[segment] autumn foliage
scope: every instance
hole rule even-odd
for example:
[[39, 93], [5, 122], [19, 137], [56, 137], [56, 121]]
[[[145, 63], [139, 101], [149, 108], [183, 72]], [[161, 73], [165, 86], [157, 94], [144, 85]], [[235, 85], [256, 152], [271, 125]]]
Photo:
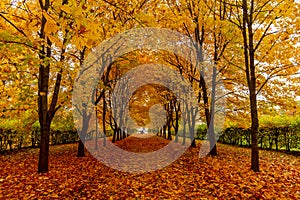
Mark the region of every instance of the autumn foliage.
[[[291, 0], [169, 0], [165, 1], [130, 0], [126, 1], [108, 0], [1, 0], [0, 7], [0, 199], [154, 199], [300, 199], [300, 158], [286, 154], [300, 149], [300, 76], [300, 47], [300, 2]], [[100, 76], [90, 77], [99, 81], [93, 86], [92, 98], [94, 118], [85, 110], [87, 104], [81, 104], [82, 111], [71, 101], [79, 72], [84, 73], [83, 67], [97, 47], [116, 35], [128, 31], [147, 27], [170, 30], [183, 35], [193, 42], [186, 46], [197, 51], [186, 52], [186, 58], [164, 49], [146, 49], [142, 47], [126, 53], [112, 61], [113, 53], [106, 58], [99, 56], [104, 63], [110, 63]], [[143, 153], [158, 150], [173, 140], [185, 141], [188, 136], [209, 140], [211, 149], [207, 157], [199, 159], [199, 150], [203, 141], [193, 140], [190, 148], [177, 161], [162, 169], [142, 174], [123, 173], [108, 167], [91, 156], [83, 144], [87, 141], [102, 140], [106, 142], [110, 140], [117, 146], [130, 152]], [[170, 88], [153, 82], [138, 88], [131, 94], [127, 82], [119, 89], [118, 84], [127, 73], [140, 66], [148, 63], [158, 64], [176, 72], [190, 86], [195, 97], [196, 107], [189, 108]], [[147, 139], [128, 136], [143, 127], [156, 136]], [[84, 119], [79, 129], [72, 115], [75, 109]], [[179, 83], [153, 72], [152, 77], [171, 81], [174, 86]], [[128, 105], [113, 93], [130, 96]], [[123, 49], [114, 42], [107, 50]], [[134, 41], [151, 41], [150, 38], [130, 38]], [[96, 124], [94, 133], [88, 129], [89, 124]], [[207, 73], [204, 66], [212, 65], [212, 71]], [[188, 59], [195, 56], [196, 68]], [[134, 123], [124, 116], [127, 110]], [[178, 48], [182, 49], [184, 42], [177, 41]], [[215, 143], [220, 135], [220, 142], [237, 146]], [[224, 123], [218, 124], [220, 112]], [[141, 71], [139, 80], [146, 78]], [[118, 119], [113, 116], [117, 113], [121, 115]], [[225, 105], [219, 105], [224, 99]]]

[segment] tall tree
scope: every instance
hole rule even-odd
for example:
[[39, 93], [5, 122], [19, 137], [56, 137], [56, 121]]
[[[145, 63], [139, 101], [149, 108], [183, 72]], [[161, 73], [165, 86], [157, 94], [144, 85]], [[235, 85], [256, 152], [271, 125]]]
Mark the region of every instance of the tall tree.
[[[293, 62], [292, 64], [289, 56], [281, 60], [274, 59], [283, 52], [276, 51], [276, 47], [283, 45], [288, 38], [282, 39], [283, 36], [285, 36], [289, 26], [288, 22], [284, 22], [284, 19], [290, 18], [292, 21], [295, 15], [291, 13], [294, 2], [287, 0], [280, 1], [274, 0], [259, 1], [253, 0], [243, 0], [240, 2], [236, 2], [224, 1], [228, 8], [226, 19], [239, 28], [242, 37], [242, 41], [244, 64], [243, 70], [245, 74], [250, 104], [251, 124], [251, 140], [252, 144], [251, 159], [251, 169], [257, 173], [259, 169], [258, 132], [259, 125], [258, 112], [258, 103], [257, 98], [261, 90], [270, 79], [282, 72], [294, 71], [297, 67]], [[263, 84], [260, 84], [260, 78], [266, 76], [258, 73], [262, 68], [267, 75], [267, 78], [262, 80]], [[266, 65], [262, 63], [269, 63]]]

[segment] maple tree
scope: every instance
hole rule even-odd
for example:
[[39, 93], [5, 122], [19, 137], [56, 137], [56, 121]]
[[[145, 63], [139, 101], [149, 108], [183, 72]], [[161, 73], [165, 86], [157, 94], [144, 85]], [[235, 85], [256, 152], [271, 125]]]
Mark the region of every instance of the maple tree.
[[[24, 46], [26, 51], [30, 55], [27, 61], [31, 61], [28, 65], [33, 65], [35, 71], [35, 75], [38, 81], [38, 109], [41, 137], [39, 166], [38, 171], [40, 172], [44, 172], [48, 171], [49, 138], [50, 126], [56, 112], [63, 104], [64, 100], [59, 101], [58, 97], [62, 82], [66, 84], [68, 83], [68, 74], [66, 74], [66, 80], [62, 78], [63, 73], [66, 73], [67, 65], [65, 64], [73, 59], [66, 55], [67, 49], [67, 43], [69, 43], [69, 38], [72, 34], [68, 29], [68, 23], [57, 23], [65, 20], [67, 22], [65, 13], [60, 7], [68, 3], [67, 1], [60, 2], [56, 1], [51, 2], [47, 0], [46, 1], [27, 3], [29, 2], [13, 2], [5, 4], [9, 12], [16, 13], [16, 14], [8, 17], [6, 12], [0, 15], [17, 35], [17, 37], [3, 38], [3, 43], [16, 43]], [[35, 62], [31, 62], [34, 57]], [[68, 72], [72, 75], [72, 70]], [[65, 91], [69, 87], [65, 86]], [[69, 97], [66, 91], [66, 97]], [[50, 90], [53, 94], [49, 94]], [[21, 22], [17, 19], [22, 19]]]
[[[275, 37], [285, 35], [285, 30], [272, 30], [270, 27], [278, 22], [280, 18], [290, 17], [294, 16], [288, 15], [291, 10], [284, 8], [294, 2], [285, 1], [287, 2], [280, 1], [278, 2], [275, 1], [273, 5], [270, 5], [271, 1], [260, 2], [244, 0], [233, 5], [229, 2], [224, 3], [230, 6], [234, 6], [236, 10], [231, 7], [228, 20], [239, 28], [241, 32], [243, 40], [242, 46], [243, 44], [244, 62], [245, 66], [244, 70], [246, 77], [249, 94], [251, 119], [251, 146], [252, 144], [251, 168], [255, 171], [259, 171], [258, 139], [257, 139], [259, 124], [257, 105], [257, 97], [261, 89], [273, 75], [272, 73], [276, 74], [283, 71], [287, 71], [287, 73], [294, 73], [298, 70], [298, 66], [285, 60], [281, 60], [281, 63], [276, 63], [274, 68], [270, 69], [271, 75], [262, 83], [258, 86], [258, 69], [262, 62], [266, 62], [266, 57], [268, 57], [271, 52], [277, 53], [273, 48], [274, 46], [283, 45], [284, 40], [277, 40], [275, 41], [269, 38], [269, 41], [273, 41], [269, 44], [269, 51], [265, 52], [266, 48], [264, 42], [268, 36]], [[273, 72], [278, 69], [278, 64], [280, 67], [279, 72]], [[260, 59], [264, 58], [264, 60]]]
[[[175, 2], [169, 2], [170, 12], [174, 17], [179, 17], [180, 19], [176, 25], [177, 25], [176, 29], [182, 32], [195, 41], [195, 47], [197, 51], [197, 61], [199, 66], [195, 66], [199, 70], [198, 72], [190, 68], [189, 64], [185, 64], [178, 58], [172, 61], [172, 65], [177, 65], [178, 70], [187, 74], [189, 81], [196, 86], [195, 89], [198, 93], [198, 98], [199, 106], [205, 111], [202, 115], [205, 119], [208, 129], [208, 138], [210, 142], [211, 149], [210, 154], [215, 155], [217, 154], [215, 133], [216, 135], [215, 125], [217, 122], [215, 121], [216, 105], [216, 99], [224, 98], [222, 91], [218, 96], [216, 90], [222, 81], [222, 76], [221, 71], [225, 70], [226, 64], [222, 64], [222, 55], [232, 36], [226, 36], [231, 29], [226, 29], [227, 25], [224, 21], [224, 17], [220, 16], [217, 20], [216, 10], [210, 11], [205, 5], [205, 1], [177, 1]], [[211, 65], [203, 64], [212, 59]], [[203, 104], [202, 106], [199, 99], [203, 99]], [[222, 14], [222, 9], [218, 11]]]

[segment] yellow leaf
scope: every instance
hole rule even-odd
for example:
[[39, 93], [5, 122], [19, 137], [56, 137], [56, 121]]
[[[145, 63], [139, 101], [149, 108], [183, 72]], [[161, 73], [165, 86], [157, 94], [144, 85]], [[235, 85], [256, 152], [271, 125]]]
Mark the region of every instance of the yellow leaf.
[[63, 45], [62, 41], [58, 38], [54, 36], [50, 35], [48, 35], [48, 37], [52, 43], [53, 43], [58, 47], [62, 48]]
[[43, 15], [46, 19], [45, 30], [44, 28], [46, 35], [49, 35], [51, 33], [56, 33], [58, 31], [58, 27], [55, 20], [51, 17], [48, 13], [44, 12]]
[[86, 45], [90, 48], [91, 48], [93, 44], [93, 40], [92, 39], [88, 39]]
[[50, 35], [49, 34], [57, 32], [58, 28], [55, 23], [52, 22], [54, 21], [48, 21], [48, 19], [45, 25], [45, 30], [44, 28], [46, 35]]

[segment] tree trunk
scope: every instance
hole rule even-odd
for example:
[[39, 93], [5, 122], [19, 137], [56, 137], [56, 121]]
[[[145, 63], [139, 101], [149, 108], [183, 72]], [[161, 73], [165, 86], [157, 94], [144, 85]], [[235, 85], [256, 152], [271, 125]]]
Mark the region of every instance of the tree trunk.
[[115, 129], [117, 128], [113, 129], [113, 134], [112, 143], [116, 142], [117, 140], [116, 139], [117, 133], [117, 129]]
[[105, 96], [105, 92], [104, 90], [103, 97], [103, 112], [102, 116], [103, 114], [102, 119], [103, 132], [104, 136], [103, 141], [103, 146], [106, 146], [106, 122], [105, 124], [106, 118], [106, 101]]
[[251, 91], [249, 95], [253, 97], [251, 99], [250, 97], [251, 103], [251, 119], [252, 123], [251, 128], [252, 149], [251, 154], [251, 169], [256, 172], [259, 172], [259, 159], [258, 142], [257, 138], [258, 132], [258, 124], [259, 126], [258, 119], [257, 108], [256, 95], [255, 93], [251, 95]]
[[[178, 132], [179, 126], [179, 119], [180, 121], [179, 117], [180, 107], [180, 103], [176, 103], [176, 100], [174, 104], [175, 110], [175, 124], [174, 128], [175, 134], [175, 142], [178, 142], [178, 138], [179, 136]], [[176, 108], [176, 104], [178, 105]]]
[[38, 173], [43, 173], [48, 172], [48, 166], [49, 148], [49, 139], [50, 123], [47, 123], [47, 121], [41, 124], [41, 136], [40, 151], [39, 156], [38, 169]]
[[261, 148], [263, 148], [263, 142], [264, 136], [261, 136], [260, 141]]
[[167, 140], [172, 140], [171, 131], [171, 124], [170, 123], [172, 122], [169, 122], [168, 127], [168, 135]]
[[[187, 112], [188, 110], [187, 114], [188, 116], [187, 118], [189, 130], [190, 138], [192, 140], [191, 143], [191, 147], [196, 147], [195, 136], [194, 138], [195, 132], [195, 120], [196, 120], [195, 118], [198, 111], [198, 109], [192, 107], [192, 108], [189, 109], [187, 105]], [[195, 109], [195, 111], [193, 110]]]
[[[50, 64], [41, 63], [39, 67], [38, 88], [38, 108], [40, 128], [41, 138], [39, 158], [38, 165], [38, 173], [44, 173], [48, 171], [48, 166], [49, 144], [49, 139], [51, 119], [49, 118], [48, 107], [48, 88], [49, 80]], [[46, 59], [51, 57], [51, 43], [49, 39], [45, 35], [45, 30], [44, 32], [45, 25], [47, 21], [43, 14], [40, 34], [40, 38], [46, 40], [47, 46], [43, 45], [40, 51], [39, 57], [43, 63]], [[50, 5], [50, 1], [46, 0], [44, 5], [40, 5], [46, 13]]]
[[77, 157], [85, 157], [85, 153], [84, 142], [83, 144], [82, 139], [80, 139], [79, 142], [78, 146]]
[[[61, 107], [60, 105], [56, 107], [57, 101], [58, 103], [58, 98], [62, 76], [62, 67], [58, 73], [57, 73], [51, 102], [49, 107], [48, 102], [49, 76], [50, 76], [50, 64], [49, 60], [52, 54], [51, 50], [52, 43], [45, 33], [45, 26], [47, 21], [44, 15], [42, 15], [40, 32], [39, 33], [39, 38], [46, 41], [44, 42], [47, 44], [43, 44], [39, 52], [39, 56], [41, 63], [39, 67], [38, 88], [38, 108], [40, 128], [41, 138], [39, 158], [38, 165], [38, 173], [44, 173], [48, 171], [48, 166], [49, 144], [50, 126], [53, 118], [57, 110]], [[50, 6], [50, 0], [45, 0], [44, 5], [42, 0], [40, 2], [40, 6], [43, 12], [47, 13]], [[65, 46], [61, 50], [60, 62], [62, 62], [64, 59]], [[63, 45], [65, 45], [68, 39], [64, 38], [63, 41]], [[61, 3], [66, 5], [67, 1], [65, 0]]]
[[252, 27], [253, 23], [253, 1], [251, 1], [251, 6], [250, 10], [248, 9], [247, 0], [243, 0], [242, 2], [243, 16], [242, 31], [244, 46], [244, 56], [245, 62], [247, 83], [250, 95], [251, 127], [251, 144], [252, 148], [251, 155], [251, 169], [256, 172], [259, 172], [259, 160], [258, 141], [257, 136], [258, 138], [258, 129], [259, 125], [257, 108], [256, 87], [255, 61], [253, 33]]
[[185, 145], [186, 141], [186, 124], [187, 124], [185, 119], [184, 118], [183, 131], [183, 140], [182, 145]]
[[84, 145], [85, 141], [85, 138], [87, 134], [89, 122], [90, 121], [91, 113], [89, 116], [86, 111], [87, 110], [82, 110], [83, 117], [82, 118], [82, 128], [80, 132], [80, 139], [78, 145], [77, 157], [84, 157], [85, 155], [85, 149]]
[[163, 128], [163, 138], [166, 139], [167, 138], [166, 133], [166, 125], [164, 125]]
[[116, 129], [117, 135], [117, 136], [116, 140], [118, 141], [122, 140], [120, 138], [121, 133], [120, 135], [120, 128], [118, 128]]
[[190, 132], [190, 136], [192, 140], [191, 145], [191, 147], [196, 147], [195, 136], [195, 127], [196, 113], [199, 111], [194, 111], [196, 112], [194, 116], [192, 112], [192, 123], [190, 128], [191, 128]]
[[[208, 137], [210, 144], [210, 155], [217, 155], [217, 151], [215, 138], [214, 131], [214, 112], [211, 112], [209, 109], [209, 102], [208, 98], [207, 85], [205, 80], [203, 76], [204, 76], [203, 72], [201, 72], [200, 83], [199, 83], [203, 93], [203, 100], [205, 108], [205, 114], [206, 122], [208, 129]], [[211, 94], [214, 99], [215, 97], [215, 93], [213, 93], [215, 91], [215, 87], [216, 86], [212, 85], [213, 86], [212, 90], [213, 89], [212, 94]], [[214, 108], [214, 102], [211, 102], [211, 108], [215, 109]], [[214, 75], [216, 75], [216, 69], [214, 66]], [[212, 79], [215, 80], [215, 78]]]
[[268, 138], [269, 140], [269, 150], [271, 150], [273, 145], [273, 136], [271, 135], [270, 134]]
[[84, 149], [84, 145], [86, 133], [86, 130], [82, 130], [80, 134], [80, 139], [78, 143], [77, 156], [78, 157], [83, 157], [85, 156]]
[[210, 144], [210, 155], [217, 155], [217, 150], [215, 134], [215, 128], [214, 124], [215, 116], [215, 108], [216, 88], [216, 82], [217, 70], [215, 64], [213, 67], [212, 88], [211, 97], [210, 120], [208, 130], [209, 133], [208, 133]]

